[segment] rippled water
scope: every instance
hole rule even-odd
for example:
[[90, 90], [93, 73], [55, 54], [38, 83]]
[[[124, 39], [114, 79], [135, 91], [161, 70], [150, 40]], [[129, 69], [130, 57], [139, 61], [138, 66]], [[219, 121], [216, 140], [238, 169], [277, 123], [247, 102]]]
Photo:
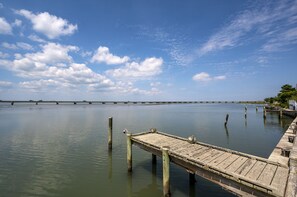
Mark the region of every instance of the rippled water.
[[[261, 108], [257, 114], [254, 105], [248, 105], [247, 119], [244, 118], [244, 105], [236, 104], [185, 104], [181, 105], [36, 105], [0, 105], [0, 196], [72, 196], [162, 196], [162, 166], [159, 158], [155, 169], [151, 164], [151, 154], [133, 146], [133, 171], [131, 175], [127, 173], [126, 158], [126, 139], [122, 131], [125, 127], [132, 132], [141, 132], [153, 127], [161, 131], [184, 137], [187, 137], [194, 134], [200, 141], [264, 157], [268, 157], [284, 132], [288, 125], [292, 120], [288, 118], [279, 121], [277, 114], [268, 114], [266, 122], [263, 121], [263, 116]], [[186, 171], [171, 163], [171, 188], [172, 196], [233, 196], [221, 188], [197, 176], [197, 182], [194, 186], [188, 184], [188, 175]], [[113, 150], [111, 154], [107, 149], [107, 122], [109, 116], [114, 118]], [[226, 112], [230, 114], [227, 131], [224, 126]]]

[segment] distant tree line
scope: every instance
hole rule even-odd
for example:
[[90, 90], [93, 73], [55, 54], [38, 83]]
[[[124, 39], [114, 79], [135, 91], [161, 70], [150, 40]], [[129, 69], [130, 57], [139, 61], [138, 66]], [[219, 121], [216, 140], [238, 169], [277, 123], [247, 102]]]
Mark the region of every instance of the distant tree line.
[[288, 108], [289, 106], [288, 100], [293, 100], [297, 101], [297, 91], [295, 88], [288, 84], [286, 84], [282, 86], [281, 89], [277, 95], [278, 96], [266, 98], [263, 100], [267, 103], [268, 103], [273, 106], [279, 106], [284, 108]]

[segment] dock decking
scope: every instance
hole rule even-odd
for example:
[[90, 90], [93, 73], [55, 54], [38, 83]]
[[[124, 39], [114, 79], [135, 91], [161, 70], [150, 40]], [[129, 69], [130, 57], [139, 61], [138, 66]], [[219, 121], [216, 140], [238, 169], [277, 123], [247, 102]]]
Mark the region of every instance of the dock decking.
[[198, 142], [191, 143], [188, 139], [154, 131], [131, 135], [131, 140], [133, 144], [157, 156], [162, 156], [162, 147], [169, 147], [169, 153], [170, 161], [184, 168], [188, 171], [196, 174], [224, 187], [226, 189], [240, 195], [263, 196], [284, 196], [286, 188], [289, 172], [288, 166], [266, 159], [243, 153]]

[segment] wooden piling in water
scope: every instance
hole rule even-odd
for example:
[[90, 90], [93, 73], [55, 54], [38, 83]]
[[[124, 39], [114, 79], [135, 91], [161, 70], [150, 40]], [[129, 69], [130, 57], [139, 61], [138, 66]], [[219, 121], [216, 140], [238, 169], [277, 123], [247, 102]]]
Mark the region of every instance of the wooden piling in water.
[[109, 125], [108, 130], [108, 149], [111, 150], [112, 148], [112, 132], [113, 122], [113, 118], [111, 117], [109, 117], [108, 122], [109, 122], [108, 125]]
[[170, 161], [168, 151], [169, 151], [169, 147], [164, 146], [163, 148], [162, 146], [162, 152], [163, 168], [163, 196], [167, 197], [170, 196]]
[[280, 108], [279, 114], [279, 118], [280, 120], [283, 116], [282, 108], [281, 110]]
[[263, 108], [263, 118], [266, 119], [266, 112], [267, 114], [266, 110], [265, 105]]
[[128, 172], [132, 172], [132, 143], [131, 139], [132, 135], [129, 133], [127, 133], [127, 160]]
[[226, 127], [228, 122], [229, 116], [229, 114], [226, 114], [225, 124], [224, 122], [225, 127]]

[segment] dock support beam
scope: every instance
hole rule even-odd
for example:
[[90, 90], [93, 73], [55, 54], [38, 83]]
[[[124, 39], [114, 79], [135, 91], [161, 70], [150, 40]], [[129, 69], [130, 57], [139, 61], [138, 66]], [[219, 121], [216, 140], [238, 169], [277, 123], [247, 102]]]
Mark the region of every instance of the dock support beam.
[[109, 127], [108, 128], [108, 149], [111, 150], [112, 148], [112, 132], [113, 122], [113, 118], [111, 117], [108, 118], [109, 122], [108, 120], [109, 123], [108, 124]]
[[127, 160], [128, 172], [132, 172], [132, 144], [131, 137], [132, 137], [130, 133], [128, 133], [127, 136]]
[[196, 183], [195, 173], [189, 172], [189, 183], [192, 184]]
[[169, 147], [164, 146], [163, 148], [162, 146], [162, 152], [163, 168], [163, 196], [167, 197], [170, 196], [170, 161], [168, 151], [169, 151]]
[[154, 166], [157, 162], [157, 158], [155, 154], [152, 154], [152, 163]]

